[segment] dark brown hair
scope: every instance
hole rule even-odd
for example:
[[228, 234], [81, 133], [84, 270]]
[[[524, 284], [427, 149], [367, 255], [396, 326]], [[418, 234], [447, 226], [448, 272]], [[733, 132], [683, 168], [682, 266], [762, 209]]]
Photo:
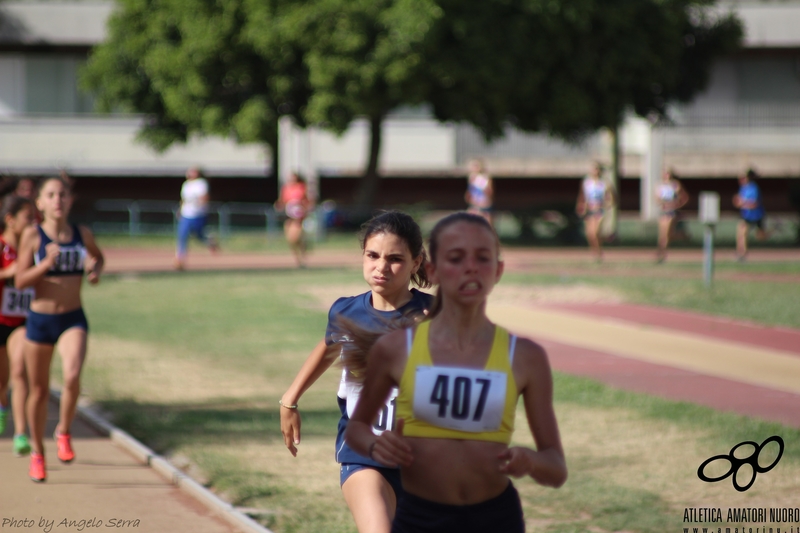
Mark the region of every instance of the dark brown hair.
[[[340, 361], [347, 372], [346, 379], [357, 382], [363, 381], [367, 364], [367, 356], [372, 347], [380, 337], [394, 330], [407, 328], [420, 321], [424, 316], [420, 313], [407, 315], [391, 320], [387, 320], [372, 328], [366, 328], [352, 320], [342, 317], [335, 317], [333, 326], [336, 330], [342, 332], [348, 340], [346, 342], [329, 347], [326, 356], [331, 358], [341, 355]], [[371, 236], [383, 233], [392, 234], [404, 240], [413, 258], [423, 257], [416, 273], [412, 274], [411, 281], [421, 288], [431, 287], [426, 268], [427, 256], [425, 251], [420, 227], [410, 215], [396, 210], [389, 210], [376, 215], [362, 226], [360, 238], [361, 250], [365, 250], [367, 241]]]
[[411, 281], [420, 288], [426, 288], [432, 286], [427, 277], [426, 263], [427, 259], [420, 227], [411, 216], [400, 211], [391, 210], [380, 213], [362, 225], [360, 240], [362, 253], [365, 249], [367, 239], [376, 234], [387, 233], [395, 235], [405, 241], [413, 258], [422, 257], [422, 261], [416, 273], [412, 274]]
[[27, 206], [32, 209], [35, 207], [32, 201], [26, 198], [14, 194], [10, 194], [5, 197], [0, 208], [0, 232], [5, 231], [6, 227], [5, 218], [9, 215], [13, 217], [17, 215], [23, 208]]

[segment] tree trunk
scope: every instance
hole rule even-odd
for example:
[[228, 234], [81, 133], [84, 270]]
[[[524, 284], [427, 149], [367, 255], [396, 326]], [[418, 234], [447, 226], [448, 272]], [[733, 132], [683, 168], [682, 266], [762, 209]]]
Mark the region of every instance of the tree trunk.
[[365, 212], [370, 210], [373, 206], [379, 183], [378, 165], [382, 139], [382, 129], [383, 115], [378, 115], [370, 117], [370, 135], [369, 158], [366, 169], [355, 195], [355, 208], [360, 212]]
[[603, 221], [603, 232], [609, 241], [613, 241], [616, 237], [618, 226], [618, 218], [620, 206], [620, 156], [619, 125], [614, 125], [610, 131], [612, 139], [611, 168], [611, 183], [616, 200], [615, 206], [613, 207]]
[[279, 121], [276, 121], [275, 127], [274, 136], [265, 140], [267, 146], [271, 149], [272, 155], [271, 159], [270, 172], [269, 176], [276, 178], [278, 198], [280, 194], [280, 178], [279, 174], [280, 148], [280, 144]]

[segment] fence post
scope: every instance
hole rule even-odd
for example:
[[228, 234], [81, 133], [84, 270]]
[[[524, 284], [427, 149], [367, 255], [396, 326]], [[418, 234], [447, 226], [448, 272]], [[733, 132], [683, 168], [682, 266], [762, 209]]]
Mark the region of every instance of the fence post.
[[706, 288], [710, 288], [712, 283], [714, 264], [714, 228], [719, 219], [719, 213], [720, 197], [718, 193], [714, 192], [701, 192], [699, 196], [699, 220], [704, 223], [704, 257], [703, 266], [704, 284]]
[[316, 242], [323, 242], [326, 240], [327, 236], [326, 217], [327, 211], [321, 204], [315, 209], [316, 221]]
[[230, 231], [231, 217], [230, 208], [228, 204], [224, 204], [217, 210], [218, 216], [218, 220], [220, 239], [226, 239], [229, 235]]
[[267, 236], [270, 240], [274, 237], [277, 232], [277, 218], [275, 209], [271, 206], [269, 206], [265, 209], [266, 225]]
[[129, 204], [127, 209], [129, 216], [129, 236], [132, 237], [138, 236], [140, 233], [140, 209], [139, 205], [137, 201], [134, 201]]

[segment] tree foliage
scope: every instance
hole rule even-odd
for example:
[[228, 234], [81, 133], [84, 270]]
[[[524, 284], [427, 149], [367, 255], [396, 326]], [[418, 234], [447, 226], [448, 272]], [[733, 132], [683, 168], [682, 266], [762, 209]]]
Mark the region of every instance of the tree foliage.
[[94, 50], [83, 74], [83, 84], [95, 93], [100, 108], [105, 111], [118, 110], [145, 114], [148, 118], [139, 136], [156, 149], [163, 150], [175, 142], [184, 142], [193, 134], [233, 137], [240, 142], [260, 142], [277, 148], [277, 120], [280, 115], [290, 114], [303, 125], [303, 109], [311, 92], [302, 52], [295, 47], [290, 39], [281, 38], [276, 3], [258, 3], [262, 12], [263, 32], [272, 36], [271, 41], [262, 41], [262, 50], [256, 50], [247, 31], [249, 3], [244, 0], [123, 0], [109, 22], [109, 39]]
[[140, 135], [160, 150], [193, 134], [232, 136], [240, 142], [261, 142], [277, 148], [277, 119], [288, 113], [301, 125], [313, 123], [341, 133], [358, 117], [368, 118], [371, 128], [369, 159], [358, 202], [367, 206], [376, 190], [382, 121], [399, 106], [428, 104], [437, 120], [472, 123], [489, 139], [501, 136], [509, 126], [573, 139], [601, 127], [616, 127], [631, 110], [643, 116], [664, 116], [670, 101], [687, 101], [705, 87], [713, 60], [737, 47], [743, 31], [734, 16], [711, 17], [710, 0], [123, 0], [109, 24], [109, 40], [94, 51], [83, 78], [104, 108], [145, 113], [149, 118]]
[[690, 100], [707, 85], [712, 61], [737, 49], [742, 33], [740, 22], [732, 15], [714, 17], [707, 8], [712, 4], [706, 0], [581, 0], [563, 1], [541, 0], [487, 0], [477, 4], [455, 0], [440, 0], [444, 15], [440, 18], [430, 48], [437, 51], [429, 60], [434, 81], [430, 99], [438, 119], [471, 122], [489, 139], [501, 135], [508, 125], [527, 131], [543, 131], [570, 139], [603, 127], [616, 127], [631, 110], [642, 116], [666, 114], [668, 102]]

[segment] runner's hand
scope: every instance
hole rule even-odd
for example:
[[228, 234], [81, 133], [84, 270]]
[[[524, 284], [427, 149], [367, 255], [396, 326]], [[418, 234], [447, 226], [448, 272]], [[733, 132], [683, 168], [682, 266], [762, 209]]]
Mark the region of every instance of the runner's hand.
[[98, 283], [100, 275], [97, 268], [97, 260], [93, 257], [87, 258], [86, 268], [88, 282], [94, 285]]
[[372, 459], [390, 467], [405, 467], [410, 466], [413, 461], [412, 449], [403, 435], [404, 419], [398, 419], [394, 429], [390, 431], [384, 431], [378, 438], [373, 446], [371, 456]]
[[531, 470], [530, 458], [528, 455], [529, 450], [522, 447], [510, 447], [497, 456], [501, 463], [499, 472], [518, 478], [530, 474]]
[[60, 249], [59, 244], [54, 242], [49, 242], [45, 247], [45, 251], [46, 255], [42, 262], [46, 264], [51, 268], [56, 264], [57, 259], [60, 254]]
[[285, 444], [294, 457], [298, 454], [296, 446], [300, 444], [300, 437], [301, 419], [298, 409], [288, 409], [280, 406], [280, 421], [281, 431], [283, 435]]

